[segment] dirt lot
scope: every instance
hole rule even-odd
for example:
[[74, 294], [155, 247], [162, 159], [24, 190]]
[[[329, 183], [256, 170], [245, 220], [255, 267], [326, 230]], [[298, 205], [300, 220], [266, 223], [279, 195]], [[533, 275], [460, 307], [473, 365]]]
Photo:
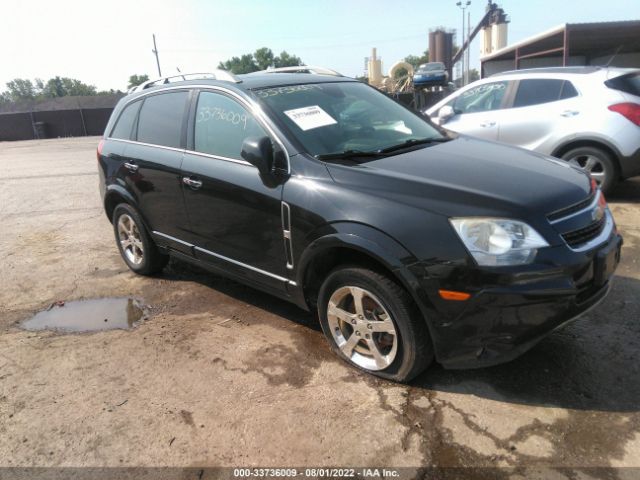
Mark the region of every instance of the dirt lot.
[[[504, 366], [472, 371], [446, 371], [436, 366], [405, 387], [358, 373], [332, 356], [313, 317], [289, 304], [243, 286], [172, 261], [163, 276], [149, 279], [133, 275], [120, 259], [98, 194], [95, 152], [97, 138], [0, 143], [0, 466], [341, 466], [568, 467], [640, 467], [640, 180], [623, 183], [609, 199], [626, 243], [612, 293], [601, 306], [570, 327], [555, 334], [518, 360]], [[78, 334], [24, 331], [17, 323], [57, 301], [133, 295], [149, 305], [150, 318], [134, 329]], [[638, 478], [640, 469], [590, 470], [579, 475], [560, 469], [556, 478]]]

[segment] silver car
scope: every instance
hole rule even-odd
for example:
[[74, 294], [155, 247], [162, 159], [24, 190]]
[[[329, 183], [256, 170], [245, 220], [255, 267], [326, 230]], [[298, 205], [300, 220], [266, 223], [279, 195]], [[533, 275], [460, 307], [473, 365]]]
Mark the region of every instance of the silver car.
[[587, 170], [606, 193], [617, 181], [640, 174], [640, 70], [597, 67], [557, 67], [505, 72], [473, 83], [457, 91], [425, 111], [432, 120], [450, 130], [489, 140], [511, 144], [566, 160]]

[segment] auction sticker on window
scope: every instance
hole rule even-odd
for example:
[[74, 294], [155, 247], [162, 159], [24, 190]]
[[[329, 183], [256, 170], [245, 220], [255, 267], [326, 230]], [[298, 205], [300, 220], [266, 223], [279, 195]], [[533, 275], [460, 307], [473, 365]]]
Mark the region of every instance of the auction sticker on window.
[[321, 108], [318, 105], [284, 111], [284, 113], [304, 131], [330, 125], [337, 124], [337, 121]]

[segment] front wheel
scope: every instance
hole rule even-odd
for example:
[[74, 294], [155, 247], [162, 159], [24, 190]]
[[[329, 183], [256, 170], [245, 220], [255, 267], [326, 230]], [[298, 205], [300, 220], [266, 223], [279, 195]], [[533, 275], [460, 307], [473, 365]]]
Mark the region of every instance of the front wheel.
[[361, 267], [346, 267], [332, 271], [324, 282], [319, 292], [318, 311], [323, 331], [337, 355], [358, 368], [374, 375], [400, 382], [409, 381], [429, 366], [433, 359], [432, 342], [425, 322], [407, 291], [387, 276]]
[[566, 160], [569, 163], [584, 169], [598, 184], [604, 193], [608, 193], [617, 181], [618, 174], [616, 165], [614, 161], [608, 153], [596, 147], [579, 147], [569, 151], [562, 155], [562, 159]]

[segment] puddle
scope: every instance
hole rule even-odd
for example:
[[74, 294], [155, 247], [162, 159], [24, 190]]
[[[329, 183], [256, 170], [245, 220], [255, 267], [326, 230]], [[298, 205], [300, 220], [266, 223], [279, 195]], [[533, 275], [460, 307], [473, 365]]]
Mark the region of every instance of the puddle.
[[54, 304], [48, 309], [40, 312], [31, 318], [21, 322], [20, 326], [25, 329], [31, 331], [46, 330], [44, 329], [66, 332], [89, 332], [116, 329], [130, 329], [146, 318], [146, 312], [143, 305], [139, 300], [129, 297], [117, 297], [115, 298], [104, 298], [73, 301], [60, 305]]

